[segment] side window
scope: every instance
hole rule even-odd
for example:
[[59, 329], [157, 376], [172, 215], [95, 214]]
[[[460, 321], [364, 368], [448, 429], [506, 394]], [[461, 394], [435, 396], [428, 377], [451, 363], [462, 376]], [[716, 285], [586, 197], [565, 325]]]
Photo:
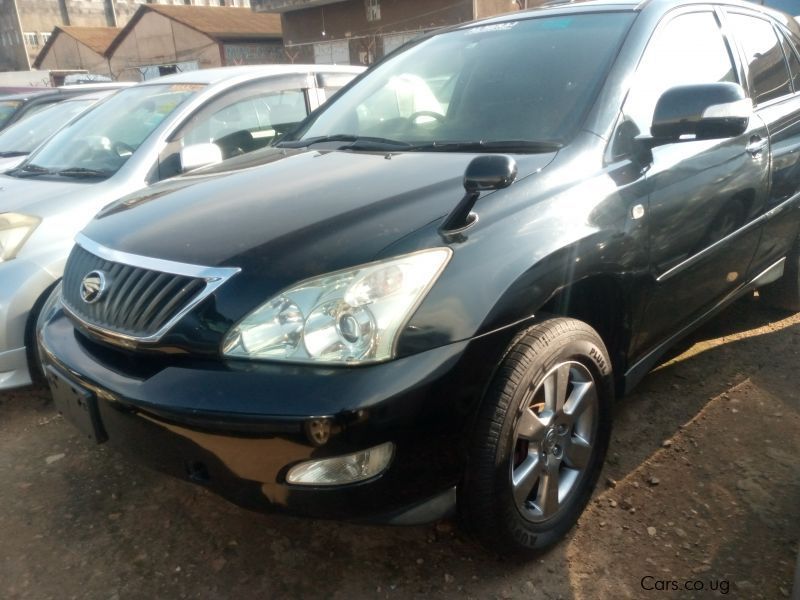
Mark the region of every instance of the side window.
[[785, 35], [781, 35], [781, 42], [783, 46], [784, 53], [787, 59], [788, 63], [794, 91], [800, 91], [800, 59], [798, 59], [794, 46], [790, 42]]
[[264, 96], [262, 107], [266, 109], [267, 113], [266, 117], [269, 122], [269, 127], [275, 131], [273, 135], [286, 133], [292, 129], [306, 117], [308, 113], [304, 90], [284, 90]]
[[150, 176], [151, 181], [172, 177], [181, 173], [180, 152], [183, 147], [200, 143], [214, 143], [220, 147], [224, 159], [244, 154], [267, 146], [276, 137], [295, 127], [308, 114], [305, 90], [300, 88], [247, 93], [237, 89], [228, 100], [221, 98], [192, 118], [191, 122], [184, 125], [177, 138], [173, 138], [162, 152], [155, 169]]
[[183, 146], [199, 143], [213, 142], [221, 147], [224, 159], [249, 152], [267, 145], [277, 135], [291, 128], [304, 119], [307, 113], [304, 90], [297, 89], [276, 91], [243, 99], [220, 109], [194, 123], [183, 137]]
[[730, 25], [743, 48], [750, 75], [751, 82], [754, 92], [754, 103], [759, 104], [783, 96], [792, 92], [788, 70], [781, 45], [773, 28], [769, 22], [759, 18], [737, 13], [730, 13], [729, 18]]
[[[668, 89], [676, 86], [717, 82], [737, 82], [730, 53], [715, 17], [712, 12], [698, 12], [679, 15], [658, 29], [645, 50], [623, 109], [623, 120], [617, 134], [619, 140], [621, 132], [626, 139], [639, 135], [649, 135], [656, 103], [662, 94]], [[617, 144], [615, 140], [615, 153], [619, 154]]]

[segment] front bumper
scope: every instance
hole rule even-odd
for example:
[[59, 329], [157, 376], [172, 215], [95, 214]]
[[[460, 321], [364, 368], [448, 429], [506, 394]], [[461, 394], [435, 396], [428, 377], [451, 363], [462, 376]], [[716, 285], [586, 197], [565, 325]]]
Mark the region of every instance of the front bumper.
[[31, 309], [47, 290], [55, 283], [56, 279], [53, 275], [35, 263], [19, 258], [0, 264], [0, 390], [18, 387], [30, 384], [31, 380], [26, 348], [26, 330]]
[[[465, 444], [479, 400], [516, 327], [382, 364], [355, 368], [337, 368], [269, 363], [206, 361], [164, 357], [150, 358], [103, 347], [77, 332], [62, 311], [58, 309], [39, 332], [39, 343], [45, 362], [96, 396], [104, 434], [110, 443], [160, 471], [201, 484], [241, 506], [258, 510], [274, 510], [315, 517], [406, 523], [430, 521], [443, 516], [454, 507], [455, 489], [465, 468]], [[387, 442], [395, 443], [394, 460], [380, 476], [362, 483], [331, 487], [309, 487], [286, 484], [285, 476], [290, 467], [305, 460], [339, 456]], [[329, 439], [323, 444], [310, 433], [309, 424], [322, 418], [330, 425]]]

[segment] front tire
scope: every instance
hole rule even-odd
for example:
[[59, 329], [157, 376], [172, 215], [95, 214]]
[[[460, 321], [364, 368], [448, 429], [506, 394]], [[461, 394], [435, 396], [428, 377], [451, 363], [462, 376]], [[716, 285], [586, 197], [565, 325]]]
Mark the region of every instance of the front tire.
[[459, 507], [464, 523], [484, 545], [502, 554], [528, 558], [557, 542], [573, 526], [589, 500], [602, 468], [610, 436], [613, 380], [608, 353], [599, 335], [586, 323], [568, 318], [552, 318], [534, 325], [515, 340], [500, 365], [481, 406], [470, 444], [467, 470], [459, 492]]

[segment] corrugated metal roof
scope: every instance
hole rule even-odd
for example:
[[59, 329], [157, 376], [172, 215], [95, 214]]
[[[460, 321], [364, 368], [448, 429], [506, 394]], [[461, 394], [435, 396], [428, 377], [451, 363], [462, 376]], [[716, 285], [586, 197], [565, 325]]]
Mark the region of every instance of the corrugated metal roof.
[[142, 6], [143, 9], [156, 12], [216, 39], [239, 38], [265, 38], [270, 37], [279, 39], [282, 35], [280, 15], [267, 13], [255, 13], [248, 8], [178, 5], [163, 5], [151, 4]]
[[107, 27], [91, 27], [69, 26], [56, 26], [54, 33], [55, 35], [60, 31], [75, 39], [79, 42], [85, 45], [95, 52], [102, 55], [108, 48], [121, 30], [121, 28]]

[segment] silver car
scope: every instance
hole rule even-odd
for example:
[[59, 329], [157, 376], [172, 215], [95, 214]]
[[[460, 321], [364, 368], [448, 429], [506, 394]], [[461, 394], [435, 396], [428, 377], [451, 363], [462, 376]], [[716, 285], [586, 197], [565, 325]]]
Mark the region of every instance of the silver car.
[[104, 90], [70, 98], [50, 105], [0, 131], [0, 172], [4, 172], [21, 164], [29, 154], [60, 128], [101, 100], [113, 94], [117, 90]]
[[36, 316], [49, 291], [59, 281], [75, 236], [104, 205], [128, 193], [178, 174], [267, 146], [277, 136], [293, 128], [312, 110], [364, 69], [357, 67], [322, 65], [267, 65], [200, 70], [164, 77], [121, 90], [53, 135], [18, 167], [0, 176], [0, 390], [30, 384], [34, 367], [32, 334]]

